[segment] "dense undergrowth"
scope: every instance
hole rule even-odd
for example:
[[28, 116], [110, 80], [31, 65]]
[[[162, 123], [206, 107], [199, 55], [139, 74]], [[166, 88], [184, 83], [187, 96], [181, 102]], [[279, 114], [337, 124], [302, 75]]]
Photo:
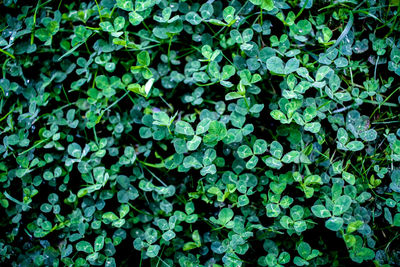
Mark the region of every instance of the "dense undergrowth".
[[93, 265], [116, 266], [357, 266], [400, 266], [400, 177], [399, 80], [400, 70], [399, 1], [312, 0], [184, 1], [151, 0], [37, 1], [3, 0], [0, 4], [0, 132], [0, 204], [2, 208], [0, 244], [0, 265], [5, 266], [84, 266]]

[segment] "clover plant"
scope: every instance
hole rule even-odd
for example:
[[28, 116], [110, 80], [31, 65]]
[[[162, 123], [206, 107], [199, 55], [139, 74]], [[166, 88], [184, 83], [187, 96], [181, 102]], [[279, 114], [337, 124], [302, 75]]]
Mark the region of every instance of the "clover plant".
[[41, 1], [3, 0], [1, 4], [0, 29], [0, 203], [1, 207], [0, 264], [4, 266], [286, 266], [400, 266], [400, 122], [398, 112], [400, 105], [400, 4], [398, 0], [228, 0], [195, 1], [187, 0], [121, 0]]

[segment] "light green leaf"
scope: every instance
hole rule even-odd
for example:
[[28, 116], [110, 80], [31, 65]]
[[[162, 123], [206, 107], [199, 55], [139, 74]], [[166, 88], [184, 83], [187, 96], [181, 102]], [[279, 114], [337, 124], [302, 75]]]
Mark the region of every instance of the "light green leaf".
[[279, 169], [283, 166], [280, 160], [276, 159], [272, 157], [266, 157], [264, 161], [267, 166], [275, 169]]
[[219, 212], [218, 219], [218, 220], [221, 225], [225, 225], [233, 218], [234, 214], [234, 212], [229, 208], [224, 208]]
[[281, 210], [278, 204], [273, 203], [269, 203], [266, 205], [267, 215], [269, 217], [275, 217], [279, 216], [279, 215], [281, 211]]
[[290, 210], [290, 215], [294, 221], [296, 221], [302, 219], [304, 215], [304, 209], [303, 207], [299, 205], [297, 205], [293, 206]]
[[226, 7], [223, 11], [223, 17], [227, 24], [230, 24], [235, 18], [235, 8], [231, 6]]
[[253, 147], [254, 154], [259, 155], [260, 155], [266, 152], [267, 148], [267, 142], [265, 140], [261, 139], [257, 139], [254, 144]]
[[315, 77], [316, 77], [315, 79], [317, 82], [320, 81], [325, 78], [327, 74], [331, 71], [333, 70], [329, 67], [327, 66], [323, 66], [319, 68], [317, 72]]
[[299, 68], [300, 63], [298, 59], [295, 58], [291, 58], [285, 65], [284, 72], [286, 75], [291, 73], [295, 71]]
[[190, 124], [184, 121], [179, 121], [176, 123], [175, 132], [177, 133], [187, 135], [194, 135], [194, 131]]
[[143, 21], [143, 17], [141, 15], [134, 11], [133, 11], [129, 13], [129, 21], [133, 26], [137, 26], [138, 25]]
[[310, 123], [306, 123], [304, 127], [304, 130], [314, 133], [318, 133], [319, 132], [321, 128], [321, 124], [318, 122], [314, 122]]
[[250, 147], [246, 145], [243, 145], [238, 148], [237, 152], [240, 158], [246, 158], [252, 155], [253, 155], [252, 151]]
[[200, 144], [202, 139], [199, 136], [195, 135], [192, 140], [188, 141], [187, 144], [187, 148], [189, 151], [193, 151], [197, 149]]
[[200, 13], [203, 19], [208, 19], [213, 15], [214, 11], [214, 10], [213, 6], [209, 3], [205, 3], [201, 6], [200, 11]]
[[271, 117], [275, 119], [276, 120], [285, 120], [287, 119], [285, 114], [282, 111], [278, 110], [272, 110], [270, 113]]
[[356, 184], [355, 183], [355, 176], [352, 174], [345, 171], [343, 171], [342, 174], [342, 178], [347, 182], [352, 185]]
[[146, 51], [141, 51], [137, 56], [137, 60], [138, 64], [142, 66], [146, 66], [150, 65], [150, 56], [148, 52]]
[[295, 162], [295, 163], [299, 161], [300, 152], [296, 151], [291, 151], [284, 155], [283, 159], [282, 157], [282, 162], [287, 163]]
[[338, 217], [333, 217], [331, 218], [325, 222], [325, 227], [332, 231], [336, 231], [340, 230], [343, 225], [344, 221], [342, 218]]
[[344, 195], [342, 196], [341, 196], [337, 199], [336, 200], [333, 207], [333, 214], [334, 216], [338, 216], [342, 214], [347, 211], [350, 207], [352, 202], [352, 200], [349, 196], [345, 195]]
[[92, 246], [89, 242], [85, 241], [79, 241], [76, 245], [76, 247], [77, 251], [81, 251], [87, 253], [93, 253], [94, 251], [93, 247]]
[[346, 146], [346, 148], [347, 148], [351, 151], [359, 151], [363, 149], [364, 148], [364, 144], [360, 141], [353, 141], [349, 142]]
[[197, 25], [201, 23], [202, 19], [197, 13], [193, 12], [188, 12], [185, 16], [186, 22], [187, 20], [190, 24], [194, 25]]
[[311, 210], [316, 217], [320, 218], [324, 218], [331, 217], [331, 212], [322, 205], [315, 205], [311, 207]]
[[163, 234], [162, 237], [165, 241], [169, 241], [173, 239], [174, 237], [175, 239], [176, 233], [171, 230], [169, 230]]
[[283, 153], [283, 149], [282, 145], [278, 142], [277, 141], [273, 141], [270, 146], [270, 150], [271, 156], [272, 154], [275, 158], [280, 159], [282, 157]]
[[377, 133], [374, 129], [370, 129], [361, 133], [360, 134], [360, 138], [364, 140], [365, 141], [370, 142], [374, 141], [377, 137]]
[[158, 245], [151, 245], [147, 248], [146, 253], [146, 255], [151, 258], [153, 258], [157, 256], [159, 251], [160, 251], [160, 246]]
[[349, 139], [347, 131], [343, 128], [339, 128], [337, 132], [337, 137], [338, 141], [344, 145], [348, 142]]
[[257, 156], [253, 155], [250, 159], [246, 164], [246, 168], [248, 169], [252, 169], [255, 168], [256, 164], [257, 166], [258, 160], [259, 160]]
[[363, 221], [357, 220], [358, 221], [354, 221], [348, 224], [347, 229], [347, 233], [351, 233], [359, 229], [364, 223]]
[[266, 10], [269, 11], [270, 11], [274, 9], [274, 1], [272, 0], [250, 0], [251, 3], [258, 6], [262, 6], [260, 7]]
[[94, 246], [94, 251], [97, 252], [101, 250], [104, 246], [104, 240], [105, 240], [104, 236], [101, 235], [99, 236], [95, 239]]
[[199, 135], [204, 133], [208, 131], [211, 120], [212, 119], [206, 118], [202, 120], [197, 124], [196, 131], [196, 135]]
[[281, 74], [285, 74], [285, 70], [284, 63], [281, 59], [275, 56], [273, 56], [269, 58], [266, 63], [267, 65], [268, 70], [272, 72], [272, 73]]
[[114, 23], [114, 31], [120, 31], [125, 25], [125, 18], [121, 16], [117, 16], [119, 17], [115, 18]]

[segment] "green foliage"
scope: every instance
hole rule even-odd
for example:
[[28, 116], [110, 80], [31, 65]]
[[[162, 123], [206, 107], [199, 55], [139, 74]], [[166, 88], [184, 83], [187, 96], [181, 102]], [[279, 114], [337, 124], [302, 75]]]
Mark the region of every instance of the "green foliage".
[[400, 266], [399, 228], [400, 224], [400, 134], [398, 109], [400, 104], [400, 82], [399, 1], [235, 0], [231, 1], [145, 0], [29, 1], [3, 0], [0, 22], [0, 157], [0, 204], [2, 208], [0, 247], [1, 266], [288, 266], [351, 266], [357, 263], [366, 266]]

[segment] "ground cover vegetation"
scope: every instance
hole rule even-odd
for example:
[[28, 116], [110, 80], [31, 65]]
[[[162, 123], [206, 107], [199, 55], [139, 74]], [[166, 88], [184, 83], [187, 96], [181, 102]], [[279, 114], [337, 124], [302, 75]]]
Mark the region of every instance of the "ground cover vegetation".
[[400, 121], [399, 114], [400, 36], [399, 1], [369, 0], [246, 0], [221, 1], [149, 0], [39, 1], [1, 0], [0, 23], [0, 207], [0, 265], [5, 266], [279, 266], [391, 266], [400, 265]]

